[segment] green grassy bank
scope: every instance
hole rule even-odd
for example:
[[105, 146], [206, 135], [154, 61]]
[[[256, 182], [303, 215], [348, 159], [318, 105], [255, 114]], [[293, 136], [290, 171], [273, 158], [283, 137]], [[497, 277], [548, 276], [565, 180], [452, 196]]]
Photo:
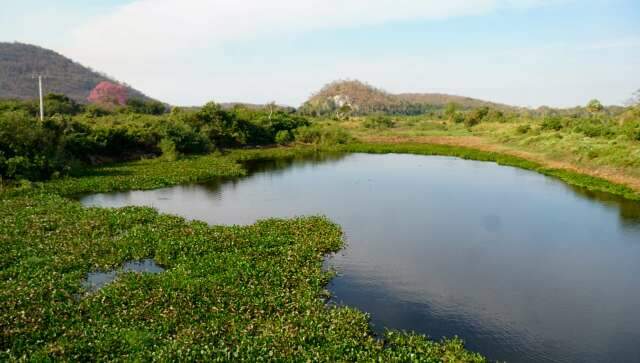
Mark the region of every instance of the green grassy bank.
[[[85, 208], [68, 196], [80, 193], [153, 188], [200, 181], [220, 176], [240, 176], [246, 173], [238, 161], [260, 158], [291, 158], [315, 152], [313, 148], [298, 148], [251, 150], [168, 161], [157, 159], [88, 169], [72, 177], [3, 190], [0, 199], [0, 360], [131, 361], [215, 360], [220, 361], [294, 360], [299, 361], [484, 361], [479, 355], [466, 351], [458, 339], [436, 342], [419, 335], [390, 332], [380, 341], [370, 331], [366, 314], [351, 308], [327, 306], [325, 286], [332, 274], [322, 271], [323, 256], [341, 249], [343, 242], [340, 227], [321, 217], [261, 221], [251, 226], [213, 226], [160, 214], [149, 208], [133, 207], [118, 209]], [[167, 270], [159, 274], [122, 273], [117, 280], [94, 294], [83, 290], [82, 281], [88, 272], [116, 268], [126, 261], [153, 258]]]
[[414, 144], [410, 143], [370, 144], [355, 143], [339, 147], [339, 150], [346, 152], [379, 153], [406, 153], [422, 155], [429, 155], [452, 156], [472, 160], [493, 162], [507, 166], [511, 166], [534, 171], [552, 177], [560, 179], [568, 184], [594, 191], [610, 193], [634, 200], [640, 200], [640, 194], [626, 186], [610, 182], [604, 179], [578, 173], [567, 170], [548, 168], [538, 163], [514, 156], [493, 152], [484, 151], [463, 147], [444, 145], [437, 145], [418, 143]]

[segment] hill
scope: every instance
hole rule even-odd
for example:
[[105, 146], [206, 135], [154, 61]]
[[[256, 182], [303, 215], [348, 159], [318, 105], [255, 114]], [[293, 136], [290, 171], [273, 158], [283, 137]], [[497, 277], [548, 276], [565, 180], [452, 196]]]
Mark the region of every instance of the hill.
[[301, 108], [302, 112], [307, 113], [328, 114], [345, 107], [350, 108], [354, 114], [362, 115], [379, 112], [393, 114], [419, 114], [442, 108], [447, 104], [453, 102], [464, 108], [473, 108], [486, 106], [504, 109], [512, 109], [513, 107], [472, 98], [452, 95], [432, 93], [416, 94], [417, 93], [392, 94], [357, 80], [334, 81], [325, 86], [306, 101]]
[[[0, 42], [0, 99], [32, 99], [38, 96], [38, 84], [31, 76], [38, 73], [48, 75], [44, 85], [45, 93], [61, 93], [81, 103], [86, 103], [90, 91], [101, 81], [114, 81], [105, 75], [79, 64], [51, 50], [32, 45], [19, 43], [8, 43]], [[127, 86], [129, 98], [150, 99], [139, 91]]]
[[486, 106], [497, 108], [515, 108], [512, 106], [506, 105], [463, 96], [435, 93], [405, 93], [397, 95], [402, 99], [412, 103], [422, 104], [426, 104], [443, 107], [450, 103], [455, 103], [464, 108], [474, 108]]

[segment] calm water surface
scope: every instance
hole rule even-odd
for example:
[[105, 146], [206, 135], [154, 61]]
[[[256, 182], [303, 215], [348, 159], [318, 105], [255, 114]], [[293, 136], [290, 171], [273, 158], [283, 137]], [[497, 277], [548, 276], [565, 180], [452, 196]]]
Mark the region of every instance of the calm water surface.
[[145, 259], [147, 260], [125, 262], [121, 268], [105, 271], [100, 271], [88, 273], [84, 282], [83, 283], [84, 287], [90, 292], [94, 292], [97, 291], [108, 284], [112, 282], [117, 278], [118, 272], [156, 273], [160, 273], [165, 271], [163, 268], [156, 264], [154, 260], [150, 259]]
[[251, 174], [245, 178], [155, 190], [93, 195], [82, 198], [83, 204], [113, 207], [147, 204], [165, 212], [218, 224], [249, 224], [263, 218], [324, 214], [342, 226], [349, 246], [326, 262], [340, 273], [329, 285], [336, 302], [353, 306], [371, 314], [373, 326], [380, 333], [385, 327], [418, 331], [434, 338], [459, 335], [469, 347], [493, 359], [519, 362], [640, 362], [640, 204], [603, 194], [589, 193], [535, 173], [494, 164], [441, 157], [390, 154], [386, 155], [351, 154], [344, 156], [317, 156], [311, 159], [249, 163]]

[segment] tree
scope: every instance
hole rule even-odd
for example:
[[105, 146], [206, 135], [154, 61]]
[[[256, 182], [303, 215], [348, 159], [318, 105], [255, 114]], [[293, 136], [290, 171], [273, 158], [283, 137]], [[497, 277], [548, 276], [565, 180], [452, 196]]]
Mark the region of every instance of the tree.
[[139, 99], [134, 98], [127, 100], [127, 111], [140, 114], [160, 115], [166, 112], [167, 108], [164, 104], [158, 101], [150, 100], [152, 101], [146, 101]]
[[466, 115], [464, 122], [466, 126], [470, 128], [476, 125], [477, 125], [483, 121], [489, 113], [490, 109], [488, 107], [484, 106], [479, 108], [473, 110], [473, 111]]
[[343, 104], [336, 112], [336, 118], [341, 121], [346, 120], [348, 120], [353, 110], [351, 106], [348, 104]]
[[66, 96], [61, 94], [50, 93], [44, 97], [44, 104], [45, 112], [50, 115], [60, 114], [69, 115], [74, 115], [79, 113], [82, 111], [82, 107], [77, 103], [73, 100]]
[[126, 105], [127, 99], [127, 87], [107, 81], [102, 81], [91, 91], [87, 101], [97, 104], [101, 106], [109, 107], [122, 106]]
[[458, 106], [457, 104], [453, 102], [449, 102], [446, 106], [445, 111], [444, 113], [448, 120], [452, 121], [454, 117], [458, 110]]
[[594, 99], [590, 101], [589, 101], [586, 107], [588, 112], [592, 113], [593, 114], [600, 112], [605, 108], [603, 106], [598, 99]]

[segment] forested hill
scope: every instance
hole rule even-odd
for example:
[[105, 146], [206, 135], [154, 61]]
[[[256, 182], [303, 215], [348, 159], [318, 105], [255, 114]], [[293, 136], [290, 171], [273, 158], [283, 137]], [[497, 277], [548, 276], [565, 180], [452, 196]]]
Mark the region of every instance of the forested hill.
[[441, 108], [450, 103], [455, 103], [462, 108], [473, 108], [486, 106], [504, 109], [509, 109], [514, 107], [466, 97], [443, 94], [428, 93], [420, 94], [392, 94], [357, 80], [348, 80], [346, 81], [336, 81], [325, 86], [311, 97], [301, 108], [302, 112], [309, 113], [326, 114], [348, 107], [352, 113], [361, 115], [379, 112], [393, 114], [418, 114]]
[[[38, 91], [37, 81], [32, 79], [32, 75], [38, 73], [49, 75], [44, 84], [45, 93], [61, 93], [79, 102], [85, 103], [90, 92], [101, 81], [113, 81], [106, 76], [81, 65], [51, 50], [45, 49], [37, 46], [19, 43], [6, 43], [0, 42], [0, 99], [33, 99], [37, 97]], [[148, 99], [148, 97], [131, 87], [127, 87], [129, 98]]]
[[515, 108], [512, 106], [506, 105], [463, 96], [435, 93], [404, 93], [397, 96], [402, 99], [412, 103], [425, 104], [444, 107], [449, 103], [455, 103], [463, 108], [474, 108], [486, 106], [502, 109], [506, 109]]

